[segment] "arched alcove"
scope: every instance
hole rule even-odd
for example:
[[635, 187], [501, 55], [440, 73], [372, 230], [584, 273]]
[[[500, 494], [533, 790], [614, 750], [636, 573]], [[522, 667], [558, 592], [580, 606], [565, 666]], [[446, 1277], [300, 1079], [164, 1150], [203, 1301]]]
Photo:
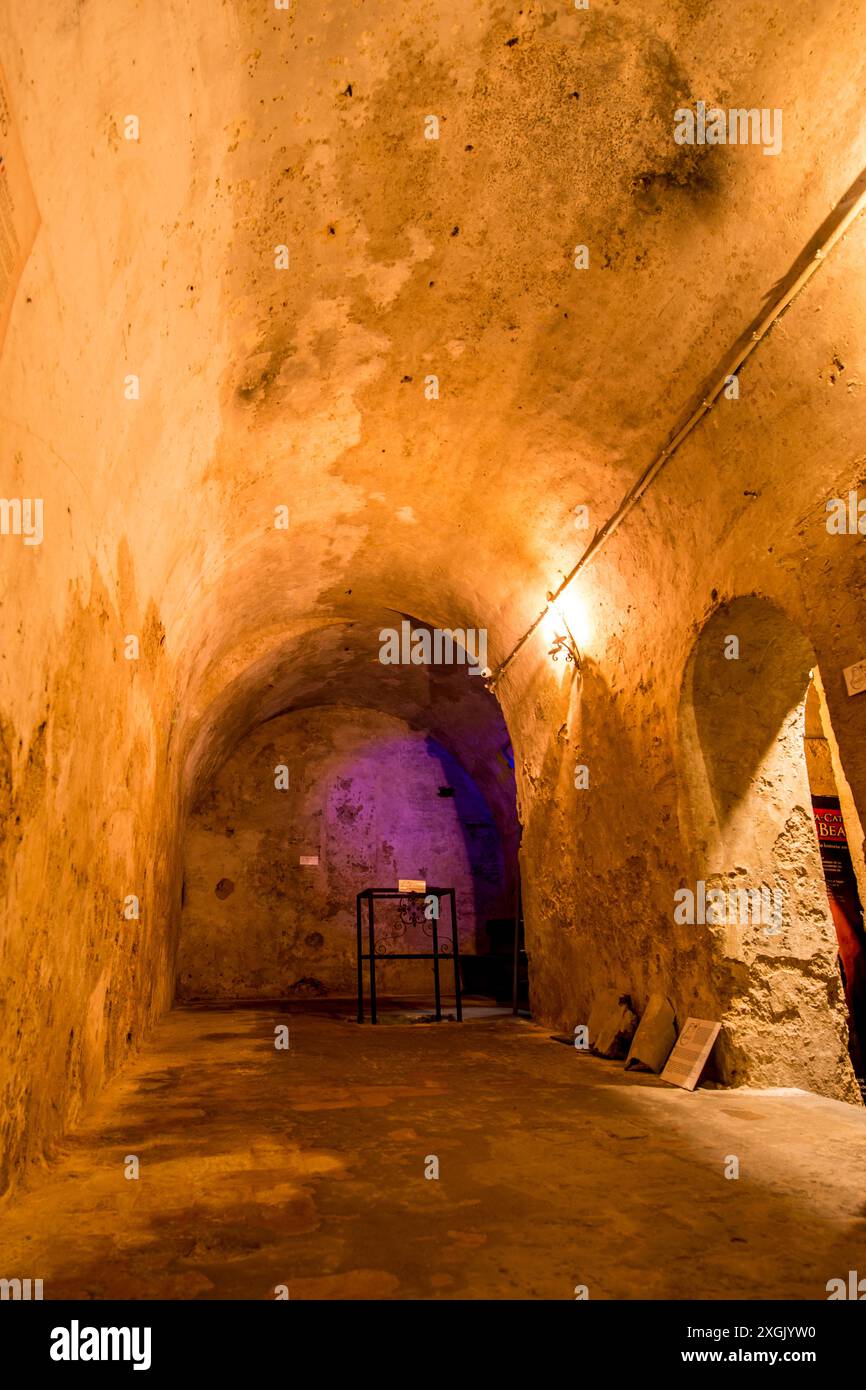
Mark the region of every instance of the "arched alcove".
[[724, 1078], [734, 1082], [816, 1085], [829, 1093], [854, 1098], [856, 1090], [847, 1055], [844, 999], [837, 964], [837, 945], [821, 866], [803, 743], [806, 698], [816, 659], [809, 640], [776, 604], [752, 594], [719, 606], [700, 631], [685, 673], [680, 708], [680, 818], [692, 847], [691, 884], [697, 898], [714, 890], [724, 895], [725, 908], [690, 928], [711, 936], [718, 1005], [724, 1026], [720, 1049]]

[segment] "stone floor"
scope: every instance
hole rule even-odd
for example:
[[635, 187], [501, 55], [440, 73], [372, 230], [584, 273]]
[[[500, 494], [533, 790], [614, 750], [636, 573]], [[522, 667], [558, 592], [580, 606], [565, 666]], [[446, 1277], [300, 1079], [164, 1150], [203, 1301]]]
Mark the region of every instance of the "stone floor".
[[[575, 1285], [587, 1285], [590, 1298], [826, 1298], [826, 1280], [866, 1266], [866, 1111], [804, 1093], [706, 1090], [690, 1095], [551, 1041], [547, 1030], [512, 1018], [481, 1018], [469, 1024], [358, 1026], [341, 1010], [286, 1011], [276, 1006], [176, 1009], [133, 1063], [109, 1088], [49, 1166], [3, 1205], [0, 1217], [0, 1276], [43, 1278], [45, 1298], [271, 1298], [285, 1284], [291, 1298], [416, 1298], [573, 1299]], [[275, 1050], [274, 1028], [284, 1022], [290, 1027], [290, 1048]], [[129, 1154], [141, 1161], [138, 1181], [123, 1177]], [[740, 1179], [724, 1178], [727, 1156], [739, 1157]], [[430, 1155], [439, 1158], [439, 1180], [424, 1178]]]

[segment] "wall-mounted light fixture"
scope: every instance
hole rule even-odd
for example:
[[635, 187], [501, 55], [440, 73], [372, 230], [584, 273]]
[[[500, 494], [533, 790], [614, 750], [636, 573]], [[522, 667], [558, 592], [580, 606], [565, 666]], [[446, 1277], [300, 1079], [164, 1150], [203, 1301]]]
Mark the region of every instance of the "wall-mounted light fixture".
[[548, 654], [556, 662], [562, 655], [566, 662], [574, 662], [576, 668], [579, 672], [581, 666], [579, 650], [564, 613], [553, 594], [547, 593], [549, 639], [551, 643]]
[[573, 665], [578, 674], [582, 675], [582, 653], [592, 649], [595, 624], [584, 595], [567, 579], [556, 592], [547, 592], [544, 607], [505, 660], [485, 682], [486, 687], [494, 692], [505, 670], [517, 652], [532, 635], [537, 633], [546, 645], [548, 656], [555, 661], [562, 659], [562, 668]]

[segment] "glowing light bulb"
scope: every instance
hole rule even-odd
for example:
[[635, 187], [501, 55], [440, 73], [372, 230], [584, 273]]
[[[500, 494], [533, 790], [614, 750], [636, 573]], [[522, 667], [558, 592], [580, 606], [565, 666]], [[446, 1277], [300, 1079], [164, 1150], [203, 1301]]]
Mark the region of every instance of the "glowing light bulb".
[[544, 621], [544, 634], [552, 646], [558, 646], [558, 650], [562, 650], [562, 644], [576, 647], [578, 659], [582, 649], [590, 642], [592, 631], [591, 624], [586, 606], [577, 594], [567, 589], [558, 598], [548, 598], [548, 608]]

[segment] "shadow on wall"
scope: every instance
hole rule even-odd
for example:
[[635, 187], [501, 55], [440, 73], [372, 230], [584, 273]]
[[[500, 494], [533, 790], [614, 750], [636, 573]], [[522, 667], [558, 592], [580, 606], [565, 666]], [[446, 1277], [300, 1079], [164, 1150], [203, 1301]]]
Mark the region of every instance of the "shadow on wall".
[[551, 682], [549, 666], [540, 662], [522, 678], [520, 709], [532, 712], [533, 736], [521, 740], [520, 793], [525, 819], [521, 859], [533, 1015], [565, 1033], [587, 1020], [599, 995], [610, 990], [629, 995], [640, 1013], [654, 991], [669, 996], [680, 1019], [693, 1012], [706, 1016], [715, 1008], [712, 946], [706, 934], [673, 921], [673, 894], [678, 882], [676, 780], [669, 744], [656, 733], [663, 722], [662, 691], [654, 674], [648, 672], [635, 696], [610, 686], [598, 665], [584, 654], [579, 679], [573, 671], [562, 670], [558, 687]]
[[[437, 799], [453, 801], [457, 831], [463, 837], [465, 857], [472, 869], [469, 890], [472, 896], [458, 902], [458, 912], [470, 911], [475, 924], [474, 940], [470, 941], [469, 949], [481, 955], [487, 948], [484, 927], [488, 918], [509, 915], [512, 909], [510, 887], [512, 878], [500, 834], [481, 791], [456, 758], [429, 735], [425, 740], [427, 756], [440, 764], [440, 780], [437, 790]], [[439, 881], [433, 886], [450, 886]]]
[[[177, 991], [179, 999], [285, 997], [324, 994], [351, 995], [355, 988], [355, 894], [367, 886], [396, 886], [398, 878], [423, 878], [432, 885], [456, 887], [461, 951], [484, 949], [482, 929], [487, 918], [501, 913], [507, 889], [503, 851], [498, 830], [483, 795], [458, 760], [434, 740], [394, 716], [370, 709], [323, 707], [296, 711], [264, 723], [242, 742], [198, 802], [190, 819], [185, 848], [186, 896], [182, 918]], [[429, 963], [393, 962], [380, 982], [383, 991], [429, 992]], [[401, 923], [382, 917], [383, 932], [399, 933]], [[391, 949], [430, 949], [415, 942]]]
[[699, 896], [698, 884], [723, 892], [725, 908], [693, 926], [711, 937], [723, 1031], [718, 1054], [723, 1079], [736, 1083], [801, 1085], [852, 1100], [857, 1094], [846, 1050], [845, 1008], [837, 962], [837, 943], [829, 910], [815, 827], [803, 743], [805, 701], [815, 657], [809, 641], [783, 611], [767, 600], [750, 595], [725, 604], [712, 615], [699, 635], [685, 675], [680, 711], [682, 824], [693, 850], [691, 889]]
[[736, 823], [738, 810], [748, 800], [758, 769], [774, 760], [774, 750], [787, 721], [798, 715], [806, 695], [815, 658], [808, 640], [777, 607], [758, 598], [743, 598], [716, 612], [704, 628], [695, 650], [692, 677], [692, 700], [698, 743], [706, 755], [703, 760], [715, 821], [723, 836]]

